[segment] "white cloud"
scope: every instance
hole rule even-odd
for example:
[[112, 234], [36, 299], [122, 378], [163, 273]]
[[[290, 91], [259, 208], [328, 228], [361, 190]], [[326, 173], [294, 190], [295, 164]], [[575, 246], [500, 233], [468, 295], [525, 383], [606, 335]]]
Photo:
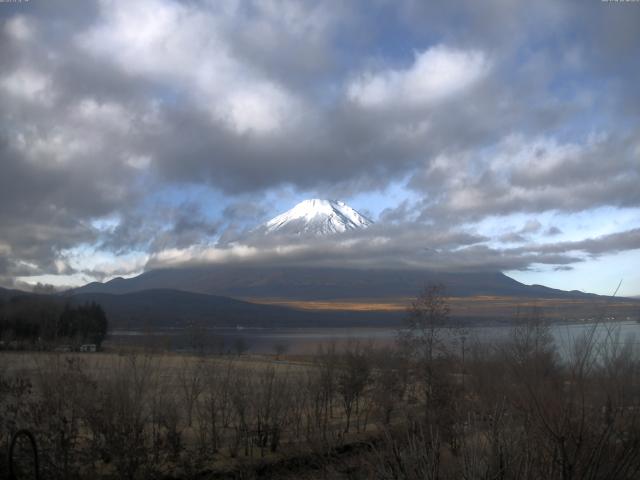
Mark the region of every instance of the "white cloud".
[[108, 252], [96, 250], [94, 247], [84, 245], [60, 252], [60, 260], [66, 265], [66, 269], [81, 273], [86, 276], [99, 278], [101, 280], [108, 280], [117, 276], [133, 276], [142, 273], [145, 265], [149, 259], [149, 255], [143, 252], [136, 251], [121, 255], [116, 255]]
[[239, 90], [231, 93], [226, 104], [218, 110], [219, 115], [224, 116], [228, 111], [232, 125], [237, 132], [242, 133], [250, 132], [261, 133], [272, 133], [281, 128], [288, 114], [295, 110], [295, 103], [284, 90], [273, 84], [265, 83], [259, 83], [250, 88]]
[[27, 41], [33, 37], [33, 27], [27, 18], [21, 15], [17, 15], [6, 22], [5, 26], [5, 30], [9, 36], [19, 41]]
[[459, 50], [442, 45], [438, 45], [422, 52], [416, 52], [413, 64], [407, 69], [390, 69], [379, 72], [362, 74], [348, 85], [348, 95], [351, 100], [365, 107], [378, 108], [386, 108], [395, 106], [406, 107], [419, 107], [429, 105], [457, 94], [469, 88], [488, 73], [490, 64], [484, 52], [473, 50]]
[[149, 155], [129, 155], [125, 157], [125, 164], [137, 170], [144, 170], [148, 168], [151, 163], [152, 159]]
[[[131, 134], [133, 123], [138, 112], [128, 109], [114, 102], [99, 102], [89, 98], [82, 98], [70, 104], [66, 108], [58, 107], [53, 118], [43, 118], [40, 123], [30, 125], [15, 134], [11, 139], [13, 146], [32, 162], [47, 165], [62, 165], [77, 162], [85, 162], [93, 156], [97, 156], [108, 147], [127, 143], [123, 140]], [[118, 160], [115, 158], [109, 158], [110, 163]], [[41, 127], [46, 124], [46, 131]]]
[[478, 219], [485, 215], [504, 215], [517, 212], [543, 212], [547, 211], [576, 212], [607, 205], [621, 207], [631, 206], [635, 195], [637, 199], [637, 176], [630, 167], [633, 160], [627, 147], [613, 142], [611, 136], [592, 134], [581, 140], [563, 141], [551, 135], [529, 136], [515, 133], [486, 148], [454, 152], [426, 162], [425, 169], [414, 177], [410, 185], [419, 191], [428, 192], [431, 200], [437, 200], [437, 205], [426, 205], [425, 217], [442, 214], [468, 219]]
[[12, 250], [11, 245], [10, 245], [6, 243], [0, 242], [0, 255], [8, 255], [10, 254]]
[[131, 123], [135, 113], [119, 104], [112, 102], [98, 102], [94, 99], [88, 98], [80, 100], [77, 104], [73, 105], [70, 112], [72, 121], [76, 122], [81, 125], [88, 123], [101, 130], [108, 129], [125, 135], [131, 127]]
[[295, 112], [301, 108], [301, 101], [290, 92], [235, 54], [226, 36], [229, 26], [225, 23], [233, 18], [230, 13], [197, 9], [189, 5], [159, 0], [143, 0], [131, 3], [102, 0], [103, 22], [76, 37], [79, 46], [93, 55], [108, 59], [130, 74], [141, 76], [155, 82], [163, 83], [211, 114], [214, 119], [227, 122], [228, 127], [238, 133], [274, 133], [295, 117]]
[[258, 248], [242, 244], [232, 244], [227, 247], [222, 248], [214, 246], [193, 246], [181, 249], [177, 248], [166, 249], [152, 255], [149, 260], [149, 265], [154, 267], [159, 266], [166, 267], [191, 263], [196, 262], [221, 263], [232, 261], [236, 261], [249, 260], [260, 256], [264, 253]]
[[40, 101], [49, 104], [52, 99], [51, 83], [49, 77], [33, 69], [25, 69], [16, 70], [5, 76], [0, 81], [0, 85], [10, 94], [23, 100], [34, 102]]

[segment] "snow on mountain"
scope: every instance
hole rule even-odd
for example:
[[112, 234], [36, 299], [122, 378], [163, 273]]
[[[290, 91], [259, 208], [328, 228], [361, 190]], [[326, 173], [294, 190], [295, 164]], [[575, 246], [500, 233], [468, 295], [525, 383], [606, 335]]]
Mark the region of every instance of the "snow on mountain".
[[270, 220], [261, 226], [259, 230], [267, 234], [306, 235], [327, 235], [367, 228], [373, 222], [343, 202], [331, 200], [309, 199], [301, 202], [286, 212]]

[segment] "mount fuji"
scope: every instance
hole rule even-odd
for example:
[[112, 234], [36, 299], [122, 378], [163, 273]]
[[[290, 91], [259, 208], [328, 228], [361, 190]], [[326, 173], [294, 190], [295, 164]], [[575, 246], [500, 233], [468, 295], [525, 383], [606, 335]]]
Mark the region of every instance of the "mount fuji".
[[254, 233], [262, 233], [270, 235], [307, 236], [321, 236], [337, 234], [366, 228], [373, 224], [372, 220], [361, 214], [348, 205], [341, 201], [316, 199], [308, 199], [299, 203], [289, 210], [273, 218], [256, 229]]
[[[525, 285], [497, 271], [475, 272], [449, 272], [407, 267], [387, 267], [372, 260], [369, 266], [314, 266], [291, 263], [278, 264], [277, 257], [273, 262], [245, 261], [222, 263], [207, 263], [152, 269], [132, 278], [116, 278], [104, 283], [94, 282], [66, 293], [80, 304], [95, 300], [104, 306], [108, 314], [122, 324], [134, 320], [166, 325], [195, 321], [211, 322], [217, 325], [287, 326], [396, 324], [404, 314], [406, 303], [427, 285], [440, 283], [446, 287], [452, 306], [453, 315], [472, 321], [509, 321], [520, 307], [535, 299], [545, 306], [547, 314], [557, 319], [592, 315], [595, 301], [602, 300], [612, 305], [613, 299], [575, 291], [568, 292], [537, 285]], [[372, 226], [372, 221], [343, 202], [330, 200], [308, 199], [249, 232], [249, 236], [273, 237], [267, 243], [284, 243], [319, 239], [311, 244], [329, 242], [344, 233], [359, 232]], [[619, 315], [636, 315], [639, 300], [616, 300]]]

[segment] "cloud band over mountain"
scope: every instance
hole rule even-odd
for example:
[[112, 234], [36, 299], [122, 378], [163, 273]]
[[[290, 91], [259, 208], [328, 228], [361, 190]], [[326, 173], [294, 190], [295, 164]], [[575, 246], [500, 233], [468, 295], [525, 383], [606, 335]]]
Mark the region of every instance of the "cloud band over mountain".
[[[47, 282], [68, 285], [132, 273], [180, 260], [324, 262], [423, 264], [445, 269], [494, 269], [549, 273], [567, 284], [593, 277], [581, 268], [602, 271], [602, 279], [574, 287], [604, 292], [613, 279], [624, 276], [631, 294], [640, 294], [640, 277], [628, 266], [640, 260], [640, 167], [640, 63], [640, 10], [637, 5], [578, 1], [488, 2], [456, 1], [439, 4], [409, 0], [397, 2], [265, 2], [142, 0], [137, 2], [52, 0], [0, 4], [0, 284]], [[376, 221], [375, 227], [332, 244], [281, 247], [256, 241], [243, 246], [229, 244], [256, 226], [304, 198], [343, 198]], [[538, 221], [538, 230], [524, 228]]]

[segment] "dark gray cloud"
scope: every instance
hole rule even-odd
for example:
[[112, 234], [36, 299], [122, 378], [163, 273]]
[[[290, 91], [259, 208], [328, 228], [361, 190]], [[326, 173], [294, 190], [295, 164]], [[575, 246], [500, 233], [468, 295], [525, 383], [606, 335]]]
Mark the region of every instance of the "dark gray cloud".
[[398, 206], [394, 207], [390, 207], [386, 208], [381, 212], [379, 220], [382, 223], [388, 223], [386, 224], [401, 222], [405, 222], [409, 221], [414, 213], [412, 206], [408, 200], [403, 200]]
[[158, 205], [154, 208], [143, 212], [139, 211], [130, 212], [119, 219], [117, 225], [100, 233], [100, 248], [120, 254], [130, 253], [134, 251], [144, 251], [153, 252], [175, 248], [182, 249], [190, 246], [211, 243], [211, 239], [218, 233], [220, 223], [211, 220], [204, 214], [200, 205], [194, 203], [186, 202], [174, 207], [169, 207]]
[[239, 201], [231, 204], [224, 208], [222, 213], [225, 218], [231, 221], [250, 221], [254, 223], [265, 217], [268, 212], [264, 205], [262, 205], [256, 202], [244, 201]]
[[504, 234], [499, 237], [499, 240], [504, 243], [523, 243], [526, 241], [526, 237], [519, 233], [513, 232], [505, 234]]
[[[372, 256], [413, 265], [412, 251], [420, 252], [441, 267], [527, 269], [533, 262], [564, 265], [578, 259], [568, 247], [592, 256], [639, 247], [633, 232], [576, 243], [534, 244], [539, 235], [560, 235], [559, 227], [545, 227], [536, 219], [541, 212], [573, 213], [604, 207], [635, 209], [640, 208], [639, 65], [640, 11], [634, 4], [546, 0], [530, 3], [496, 0], [481, 3], [457, 0], [443, 4], [416, 1], [326, 2], [311, 6], [301, 2], [221, 2], [157, 0], [68, 2], [57, 0], [0, 4], [0, 282], [7, 284], [20, 275], [73, 273], [82, 270], [98, 278], [106, 269], [70, 267], [69, 251], [84, 245], [115, 255], [204, 248], [238, 239], [270, 213], [261, 198], [281, 188], [345, 198], [364, 192], [380, 192], [407, 179], [407, 197], [380, 211], [379, 228], [388, 248], [371, 251], [358, 242], [360, 262]], [[198, 186], [228, 199], [213, 212], [185, 197], [150, 202], [166, 189]], [[519, 213], [530, 214], [529, 223], [493, 232], [508, 247], [489, 247], [490, 237], [476, 233], [473, 222]], [[329, 253], [342, 259], [336, 248], [315, 246], [318, 262]]]
[[439, 196], [437, 202], [425, 201], [423, 218], [452, 216], [475, 219], [490, 215], [524, 212], [534, 213], [555, 210], [567, 212], [583, 211], [605, 205], [620, 207], [638, 207], [640, 203], [640, 191], [635, 187], [640, 181], [640, 170], [637, 166], [639, 139], [633, 136], [622, 138], [614, 134], [603, 138], [589, 138], [585, 144], [563, 143], [544, 138], [527, 139], [521, 136], [506, 138], [489, 153], [468, 151], [452, 155], [432, 164], [412, 179], [411, 184], [415, 189], [428, 191]]
[[540, 231], [543, 225], [536, 219], [534, 218], [529, 220], [523, 225], [521, 229], [501, 235], [499, 238], [500, 241], [506, 243], [523, 243], [527, 241], [531, 234], [534, 234]]
[[553, 270], [558, 272], [569, 271], [573, 270], [574, 269], [572, 266], [566, 265], [561, 265], [560, 266], [556, 266]]
[[161, 252], [149, 259], [148, 268], [189, 265], [195, 263], [242, 263], [254, 265], [294, 265], [369, 268], [373, 265], [377, 267], [408, 268], [423, 268], [448, 271], [527, 270], [531, 264], [565, 265], [585, 260], [570, 249], [557, 248], [557, 251], [540, 251], [536, 249], [514, 248], [510, 249], [494, 248], [484, 244], [489, 238], [462, 231], [443, 232], [439, 229], [409, 224], [397, 224], [393, 226], [375, 226], [363, 231], [354, 232], [327, 239], [251, 236], [241, 243], [236, 242], [200, 248], [192, 248], [181, 251]]
[[449, 271], [528, 270], [534, 265], [549, 265], [556, 271], [572, 271], [572, 265], [587, 261], [591, 257], [609, 253], [627, 252], [640, 247], [640, 229], [634, 229], [623, 232], [575, 241], [538, 244], [532, 243], [516, 247], [492, 247], [486, 243], [490, 238], [463, 231], [443, 231], [437, 227], [421, 226], [414, 224], [377, 224], [365, 230], [352, 232], [326, 239], [253, 235], [245, 237], [245, 241], [184, 249], [180, 251], [162, 252], [150, 257], [148, 268], [189, 265], [195, 263], [240, 263], [264, 265], [294, 265], [369, 268], [373, 265], [380, 267], [407, 268], [424, 268]]
[[593, 256], [598, 256], [607, 253], [614, 253], [636, 249], [640, 248], [640, 229], [633, 229], [625, 231], [601, 236], [594, 238], [589, 238], [577, 241], [558, 242], [549, 244], [533, 245], [526, 247], [528, 250], [546, 254], [549, 253], [561, 253], [575, 251], [581, 251]]
[[536, 233], [540, 231], [542, 227], [542, 224], [536, 219], [529, 219], [525, 224], [520, 231], [520, 233], [525, 234], [529, 234]]

